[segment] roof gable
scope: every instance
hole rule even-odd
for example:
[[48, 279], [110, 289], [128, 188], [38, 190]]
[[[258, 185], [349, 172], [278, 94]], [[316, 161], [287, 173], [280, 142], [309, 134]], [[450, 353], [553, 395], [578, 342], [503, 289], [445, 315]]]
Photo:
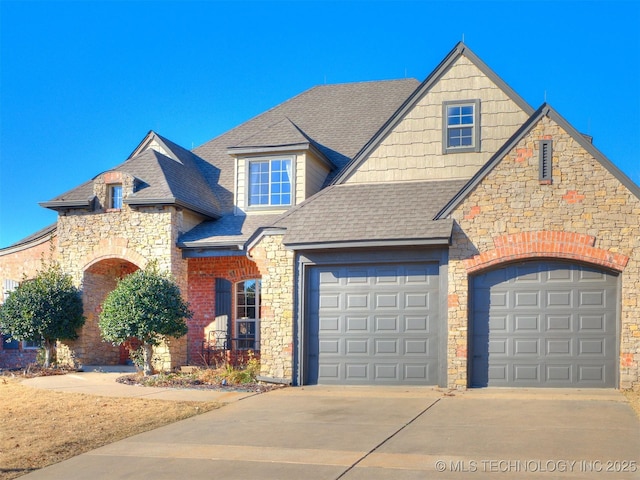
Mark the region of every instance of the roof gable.
[[[358, 153], [354, 158], [332, 182], [336, 184], [343, 183], [363, 165], [369, 157], [418, 105], [421, 100], [430, 93], [449, 71], [464, 58], [468, 62], [496, 88], [500, 90], [505, 98], [509, 99], [519, 111], [524, 113], [515, 125], [519, 125], [525, 118], [533, 113], [533, 108], [526, 102], [492, 70], [470, 50], [467, 46], [460, 42], [455, 47], [436, 68], [418, 87]], [[471, 78], [466, 84], [471, 85], [477, 80]], [[441, 134], [441, 127], [432, 127]], [[495, 148], [509, 136], [505, 135]], [[437, 116], [431, 115], [430, 119], [433, 120]], [[418, 124], [416, 128], [426, 128]], [[439, 111], [437, 117], [441, 117], [441, 111]], [[411, 130], [416, 131], [412, 126]], [[472, 174], [468, 174], [467, 179]]]
[[580, 133], [548, 104], [543, 103], [521, 127], [463, 187], [433, 219], [442, 219], [448, 217], [456, 208], [470, 193], [504, 158], [545, 116], [557, 124], [581, 147], [585, 150], [622, 184], [635, 196], [640, 199], [640, 188], [592, 144], [589, 139]]
[[[124, 203], [133, 206], [156, 205], [178, 205], [211, 218], [220, 217], [220, 203], [206, 179], [203, 170], [209, 165], [191, 152], [151, 131], [127, 160], [110, 171], [118, 171], [130, 175], [136, 179], [137, 187], [124, 199]], [[93, 182], [89, 181], [47, 202], [41, 202], [42, 206], [56, 210], [74, 208], [91, 208], [94, 196]], [[104, 175], [104, 172], [94, 178]]]
[[[261, 138], [260, 132], [267, 132], [271, 126], [290, 130], [288, 134], [296, 135], [286, 124], [285, 119], [299, 130], [331, 164], [339, 168], [347, 163], [418, 85], [415, 79], [364, 82], [316, 86], [284, 102], [211, 140], [193, 151], [218, 169], [220, 174], [215, 187], [217, 195], [221, 200], [225, 211], [233, 212], [234, 168], [234, 158], [229, 155], [229, 147], [254, 143], [277, 143]], [[287, 140], [286, 135], [279, 140]]]

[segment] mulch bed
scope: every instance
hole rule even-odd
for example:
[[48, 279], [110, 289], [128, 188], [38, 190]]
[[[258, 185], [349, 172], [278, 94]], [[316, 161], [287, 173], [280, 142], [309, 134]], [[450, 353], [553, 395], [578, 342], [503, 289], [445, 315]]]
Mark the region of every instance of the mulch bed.
[[285, 387], [285, 385], [275, 384], [271, 384], [260, 382], [253, 382], [238, 384], [206, 383], [186, 376], [182, 377], [176, 377], [168, 379], [164, 378], [160, 375], [152, 375], [148, 377], [142, 377], [138, 374], [129, 374], [117, 378], [116, 381], [125, 385], [138, 386], [145, 386], [163, 388], [169, 388], [192, 389], [237, 392], [248, 392], [261, 393]]

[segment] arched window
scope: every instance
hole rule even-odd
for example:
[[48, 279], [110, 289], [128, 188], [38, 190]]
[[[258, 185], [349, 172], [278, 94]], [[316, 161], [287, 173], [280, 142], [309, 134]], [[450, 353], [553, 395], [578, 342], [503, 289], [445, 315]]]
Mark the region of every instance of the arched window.
[[241, 350], [253, 349], [254, 350], [259, 350], [259, 331], [260, 309], [260, 279], [251, 279], [236, 284], [236, 311], [235, 334], [235, 348]]

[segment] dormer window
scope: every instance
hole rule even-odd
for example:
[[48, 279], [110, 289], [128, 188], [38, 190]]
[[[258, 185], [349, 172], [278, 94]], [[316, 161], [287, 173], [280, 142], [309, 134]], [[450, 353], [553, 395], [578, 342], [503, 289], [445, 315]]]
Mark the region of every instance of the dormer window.
[[277, 158], [248, 160], [249, 177], [248, 181], [249, 201], [249, 207], [288, 206], [292, 204], [292, 158], [288, 157], [279, 157]]
[[443, 107], [443, 153], [480, 152], [480, 100], [469, 100], [467, 101], [444, 102]]
[[114, 184], [109, 186], [109, 209], [121, 209], [122, 207], [123, 196], [122, 195], [122, 184]]

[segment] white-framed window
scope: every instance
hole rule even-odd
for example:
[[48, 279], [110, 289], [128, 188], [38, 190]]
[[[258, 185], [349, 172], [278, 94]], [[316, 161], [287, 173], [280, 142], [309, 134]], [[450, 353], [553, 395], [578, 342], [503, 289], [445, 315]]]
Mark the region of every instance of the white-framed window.
[[475, 100], [443, 102], [443, 153], [480, 152], [480, 100]]
[[15, 290], [19, 286], [19, 282], [9, 279], [4, 279], [2, 289], [3, 287], [2, 294], [3, 294], [2, 299], [0, 299], [3, 303], [7, 298], [9, 294]]
[[[19, 282], [9, 279], [3, 279], [2, 290], [2, 298], [0, 298], [0, 303], [4, 303], [10, 293], [14, 291], [18, 286]], [[2, 344], [0, 349], [7, 350], [16, 350], [19, 348], [20, 342], [17, 341], [11, 338], [7, 335], [2, 335], [0, 331], [0, 341]]]
[[122, 184], [113, 184], [109, 186], [109, 209], [121, 209], [122, 207], [123, 196], [122, 195]]
[[42, 341], [38, 340], [39, 341], [24, 341], [22, 342], [22, 346], [23, 350], [36, 349], [40, 349], [42, 346]]
[[288, 206], [292, 204], [293, 194], [293, 177], [292, 173], [293, 161], [293, 157], [284, 157], [248, 159], [248, 207]]
[[258, 279], [250, 279], [236, 284], [236, 310], [235, 333], [235, 348], [242, 350], [259, 350], [259, 330], [260, 312], [261, 308], [260, 303], [260, 289], [261, 281]]

